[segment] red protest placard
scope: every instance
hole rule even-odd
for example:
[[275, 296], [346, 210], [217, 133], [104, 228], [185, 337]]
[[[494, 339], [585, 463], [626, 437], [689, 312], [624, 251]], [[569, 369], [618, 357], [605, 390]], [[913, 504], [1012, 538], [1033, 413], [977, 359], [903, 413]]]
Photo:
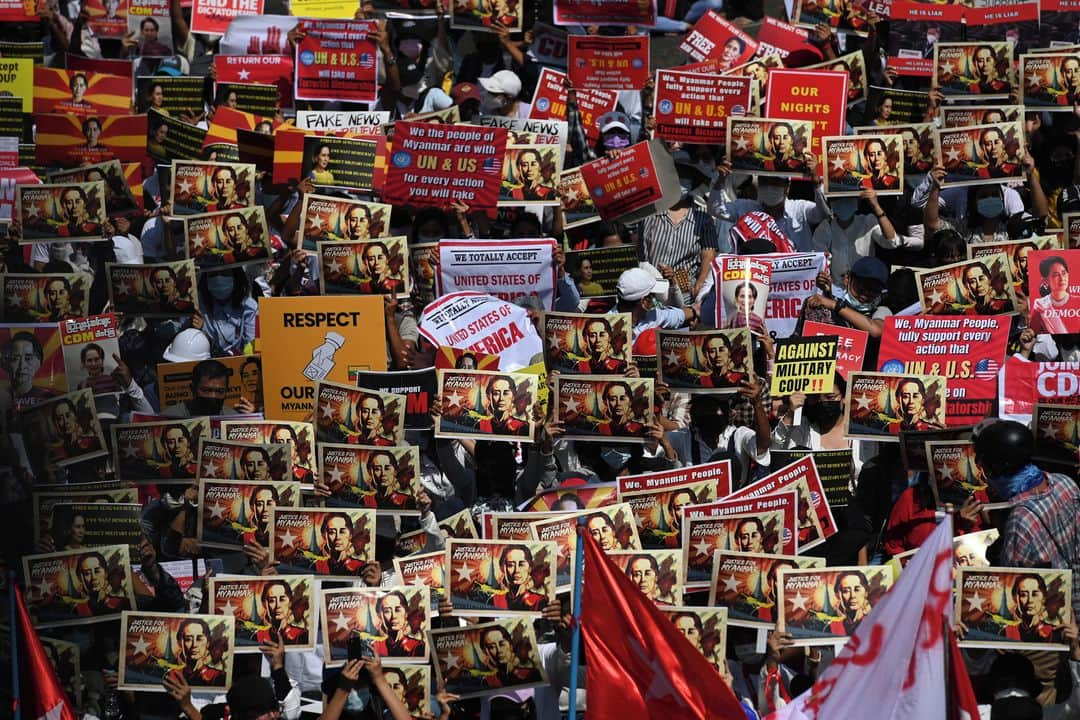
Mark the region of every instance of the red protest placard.
[[279, 88], [281, 108], [291, 108], [293, 104], [293, 58], [279, 55], [218, 55], [213, 58], [217, 74], [217, 83], [249, 83], [274, 85]]
[[383, 198], [385, 202], [425, 206], [446, 206], [455, 201], [460, 201], [476, 209], [495, 208], [502, 177], [502, 168], [508, 131], [504, 128], [461, 126], [399, 121], [396, 125]]
[[605, 220], [617, 218], [657, 202], [662, 198], [663, 192], [653, 161], [648, 143], [640, 142], [614, 155], [588, 162], [581, 166], [581, 173], [599, 214]]
[[747, 114], [751, 100], [751, 77], [742, 77], [709, 75], [662, 70], [658, 70], [656, 75], [653, 116], [656, 121], [656, 136], [666, 140], [703, 144], [721, 144], [725, 142], [727, 117]]
[[634, 25], [651, 26], [655, 24], [656, 16], [656, 0], [554, 0], [554, 22], [558, 25], [580, 24], [585, 25]]
[[1027, 422], [1036, 402], [1076, 405], [1080, 403], [1080, 362], [1028, 362], [1017, 356], [1009, 356], [1005, 362], [1003, 390], [999, 412], [1000, 417], [1024, 418], [1021, 422]]
[[702, 16], [685, 38], [680, 46], [681, 50], [697, 61], [716, 59], [720, 62], [719, 71], [726, 71], [750, 61], [758, 49], [759, 43], [713, 10]]
[[38, 20], [37, 3], [33, 0], [0, 0], [0, 22], [10, 22], [14, 23], [29, 22], [34, 22]]
[[[828, 135], [843, 135], [846, 127], [846, 116], [849, 73], [840, 71], [824, 71], [772, 69], [769, 74], [766, 96], [765, 117], [777, 119], [802, 120], [814, 122], [811, 150], [815, 157], [821, 157], [821, 138]], [[817, 171], [820, 177], [821, 169], [820, 164]]]
[[241, 16], [261, 16], [263, 12], [263, 0], [194, 0], [192, 10], [191, 31], [216, 36], [224, 35], [230, 22], [234, 19]]
[[134, 65], [130, 59], [108, 59], [100, 58], [94, 59], [68, 53], [66, 57], [66, 66], [68, 70], [108, 74], [129, 77], [133, 83], [134, 73]]
[[901, 76], [918, 77], [932, 77], [934, 71], [933, 58], [911, 57], [889, 57], [887, 60], [887, 66], [892, 69], [896, 70], [897, 74]]
[[617, 37], [595, 36], [569, 36], [569, 74], [571, 81], [576, 88], [586, 88], [604, 90], [640, 90], [649, 78], [649, 35]]
[[378, 49], [373, 37], [378, 28], [374, 20], [352, 21], [318, 20], [302, 20], [296, 28], [307, 34], [297, 43], [296, 55], [295, 98], [306, 100], [334, 100], [354, 102], [374, 102], [377, 98], [376, 74]]
[[997, 395], [997, 377], [1003, 363], [1011, 320], [1004, 316], [968, 316], [962, 317], [892, 316], [886, 318], [878, 358], [878, 371], [894, 374], [938, 375], [947, 379], [946, 424], [950, 426], [973, 425], [994, 412]]
[[771, 17], [766, 16], [763, 20], [757, 38], [758, 43], [757, 56], [762, 57], [773, 54], [777, 54], [782, 58], [794, 51], [805, 48], [814, 48], [808, 39], [809, 34], [806, 29], [797, 27]]
[[846, 380], [850, 371], [862, 371], [868, 337], [868, 333], [857, 329], [812, 321], [806, 321], [803, 326], [803, 336], [836, 336], [840, 339], [837, 348], [837, 372]]
[[17, 167], [9, 169], [0, 170], [0, 220], [10, 220], [15, 202], [16, 185], [28, 185], [41, 184], [41, 179], [28, 167]]
[[124, 115], [131, 112], [132, 85], [130, 76], [117, 76], [98, 73], [87, 73], [34, 66], [34, 113], [70, 113], [82, 117], [108, 115]]
[[56, 163], [71, 167], [87, 163], [96, 163], [115, 158], [124, 162], [139, 162], [146, 156], [147, 115], [107, 116], [83, 120], [71, 114], [43, 114], [36, 116], [36, 161], [43, 164]]
[[[549, 119], [566, 120], [566, 106], [567, 94], [565, 86], [566, 74], [547, 68], [543, 68], [537, 83], [529, 115], [530, 119]], [[595, 143], [599, 138], [599, 130], [595, 122], [600, 116], [616, 108], [618, 96], [616, 92], [580, 88], [576, 93], [579, 112], [589, 141]]]

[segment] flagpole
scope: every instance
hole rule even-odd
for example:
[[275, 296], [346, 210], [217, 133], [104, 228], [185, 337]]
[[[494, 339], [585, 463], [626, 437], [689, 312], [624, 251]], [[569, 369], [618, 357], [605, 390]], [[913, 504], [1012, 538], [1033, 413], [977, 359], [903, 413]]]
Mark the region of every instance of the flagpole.
[[21, 720], [21, 695], [19, 671], [18, 636], [19, 628], [16, 594], [16, 575], [12, 569], [8, 574], [9, 606], [9, 620], [12, 667], [12, 684], [13, 714], [14, 720]]
[[569, 707], [568, 720], [576, 720], [576, 705], [580, 659], [581, 627], [580, 623], [583, 577], [584, 540], [582, 530], [585, 524], [585, 516], [579, 516], [578, 521], [574, 566], [573, 605], [573, 630], [571, 642], [571, 662], [569, 684]]

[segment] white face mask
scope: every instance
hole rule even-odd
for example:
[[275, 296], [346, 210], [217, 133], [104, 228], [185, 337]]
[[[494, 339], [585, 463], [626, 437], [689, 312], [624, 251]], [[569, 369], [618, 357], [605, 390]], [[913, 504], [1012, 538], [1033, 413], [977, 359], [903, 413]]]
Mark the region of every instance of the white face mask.
[[784, 187], [778, 186], [767, 185], [758, 187], [757, 194], [758, 201], [763, 205], [767, 207], [773, 207], [779, 205], [784, 202], [786, 192]]

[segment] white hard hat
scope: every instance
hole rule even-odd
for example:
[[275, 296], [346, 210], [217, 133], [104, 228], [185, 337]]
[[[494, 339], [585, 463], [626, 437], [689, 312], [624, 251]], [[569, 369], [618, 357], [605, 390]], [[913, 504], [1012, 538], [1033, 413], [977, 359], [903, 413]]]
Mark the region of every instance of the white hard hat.
[[192, 328], [184, 330], [177, 335], [163, 353], [163, 358], [170, 362], [181, 362], [205, 360], [210, 358], [210, 342], [206, 335], [199, 330]]

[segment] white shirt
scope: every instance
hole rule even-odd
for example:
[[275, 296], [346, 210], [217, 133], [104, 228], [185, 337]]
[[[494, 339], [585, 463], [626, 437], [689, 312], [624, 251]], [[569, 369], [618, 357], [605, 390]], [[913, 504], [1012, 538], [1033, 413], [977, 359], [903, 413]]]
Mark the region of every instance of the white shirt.
[[819, 224], [812, 234], [813, 250], [830, 254], [830, 268], [834, 284], [842, 285], [844, 275], [848, 272], [855, 261], [862, 257], [874, 256], [874, 244], [890, 249], [903, 245], [903, 238], [896, 234], [891, 238], [886, 239], [876, 216], [867, 214], [856, 214], [846, 229], [832, 216]]
[[[785, 198], [783, 217], [775, 221], [795, 246], [797, 251], [808, 252], [813, 249], [812, 235], [815, 227], [829, 216], [822, 196], [818, 202]], [[738, 199], [729, 202], [724, 199], [721, 192], [715, 189], [709, 194], [708, 207], [709, 213], [720, 218], [719, 235], [719, 242], [722, 248], [728, 237], [730, 229], [743, 215], [755, 211], [765, 211], [764, 206], [756, 200]]]

